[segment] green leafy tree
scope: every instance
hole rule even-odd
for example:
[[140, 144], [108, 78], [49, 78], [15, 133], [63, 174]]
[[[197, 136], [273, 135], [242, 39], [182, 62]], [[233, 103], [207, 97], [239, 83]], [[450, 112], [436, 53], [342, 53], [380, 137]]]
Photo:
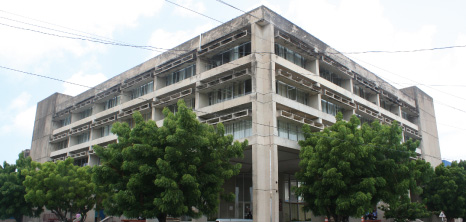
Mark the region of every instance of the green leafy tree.
[[464, 167], [464, 162], [459, 164], [455, 161], [449, 166], [440, 165], [435, 168], [435, 174], [432, 180], [428, 185], [423, 195], [427, 204], [429, 210], [433, 211], [438, 215], [442, 210], [447, 217], [447, 221], [454, 221], [454, 218], [461, 218], [466, 216], [466, 171]]
[[401, 130], [396, 122], [389, 126], [374, 122], [370, 125], [366, 124], [360, 125], [359, 119], [354, 115], [349, 122], [342, 120], [342, 113], [336, 115], [337, 122], [321, 132], [311, 132], [309, 125], [303, 127], [305, 140], [299, 142], [301, 147], [300, 160], [300, 171], [295, 175], [302, 183], [300, 187], [296, 189], [298, 194], [304, 198], [306, 204], [305, 209], [310, 210], [316, 215], [323, 215], [334, 218], [337, 222], [348, 221], [350, 217], [359, 217], [372, 210], [379, 201], [396, 204], [407, 203], [409, 189], [416, 189], [416, 193], [421, 190], [417, 185], [416, 174], [410, 170], [416, 169], [416, 162], [410, 158], [415, 157], [415, 150], [419, 142], [409, 141], [401, 144]]
[[59, 218], [62, 222], [72, 221], [75, 214], [81, 214], [81, 222], [85, 221], [86, 217], [88, 211], [94, 208], [98, 196], [95, 191], [96, 187], [92, 180], [92, 171], [90, 167], [80, 167], [73, 164], [74, 162], [73, 158], [67, 158], [65, 161], [47, 162], [42, 164], [34, 162], [32, 164], [32, 168], [21, 173], [26, 176], [24, 183], [27, 192], [25, 196], [26, 201], [41, 209], [44, 207], [49, 210]]
[[112, 128], [112, 132], [118, 136], [118, 143], [110, 145], [106, 148], [96, 147], [95, 152], [101, 159], [101, 166], [95, 168], [94, 181], [105, 186], [110, 193], [108, 198], [103, 202], [106, 212], [112, 215], [123, 215], [130, 218], [140, 217], [149, 218], [157, 217], [160, 222], [165, 222], [167, 215], [176, 216], [187, 215], [193, 217], [215, 213], [219, 202], [219, 194], [223, 193], [222, 186], [226, 180], [239, 173], [241, 164], [230, 164], [230, 159], [242, 157], [244, 149], [247, 145], [247, 141], [242, 143], [234, 142], [231, 135], [225, 136], [223, 124], [218, 124], [216, 129], [210, 125], [200, 123], [191, 109], [187, 108], [182, 99], [178, 103], [178, 111], [175, 115], [165, 108], [163, 112], [165, 116], [163, 124], [159, 129], [153, 120], [145, 121], [137, 111], [133, 116], [135, 125], [131, 130], [127, 123], [115, 123]]
[[36, 217], [41, 213], [41, 209], [35, 208], [32, 204], [25, 201], [24, 196], [26, 193], [25, 187], [23, 185], [23, 181], [25, 180], [25, 176], [20, 173], [26, 169], [30, 169], [32, 161], [30, 157], [26, 158], [24, 156], [21, 152], [17, 161], [16, 159], [16, 165], [13, 164], [11, 165], [5, 162], [4, 162], [3, 166], [4, 167], [0, 166], [0, 219], [7, 219], [12, 217], [18, 222], [22, 222], [23, 216]]
[[[412, 177], [408, 177], [415, 180], [415, 184], [410, 184], [409, 189], [409, 194], [402, 194], [397, 198], [392, 198], [390, 202], [381, 206], [381, 209], [384, 210], [384, 217], [388, 219], [389, 218], [393, 218], [397, 222], [404, 222], [413, 221], [416, 219], [429, 217], [431, 214], [426, 205], [420, 197], [419, 195], [423, 194], [425, 188], [432, 178], [434, 173], [433, 169], [429, 163], [420, 159], [412, 162], [416, 163], [415, 164], [415, 168], [410, 168], [408, 172], [412, 173]], [[410, 163], [408, 166], [412, 166]]]

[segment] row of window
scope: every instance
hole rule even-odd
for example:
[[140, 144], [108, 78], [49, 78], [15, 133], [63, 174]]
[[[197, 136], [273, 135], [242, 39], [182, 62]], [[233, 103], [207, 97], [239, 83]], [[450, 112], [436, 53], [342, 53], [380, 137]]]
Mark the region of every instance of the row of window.
[[147, 94], [153, 92], [154, 88], [153, 83], [154, 83], [152, 80], [151, 82], [144, 84], [140, 86], [139, 86], [131, 91], [131, 100]]
[[304, 68], [305, 66], [305, 61], [304, 57], [299, 54], [298, 53], [279, 44], [275, 43], [275, 54], [299, 66]]
[[173, 72], [169, 74], [165, 77], [166, 86], [168, 86], [170, 85], [178, 82], [191, 77], [192, 76], [196, 75], [196, 64], [189, 66], [180, 70]]
[[326, 100], [322, 99], [321, 102], [322, 108], [322, 112], [324, 112], [331, 115], [336, 116], [336, 115], [338, 112], [342, 112], [342, 114], [344, 110], [340, 106]]
[[[194, 108], [195, 106], [195, 98], [190, 98], [188, 99], [184, 99], [185, 103], [188, 108]], [[175, 104], [173, 104], [166, 107], [170, 110], [170, 113], [171, 111], [174, 115], [175, 114], [178, 112], [178, 106], [176, 102]]]
[[217, 67], [240, 58], [251, 54], [251, 42], [248, 42], [234, 47], [228, 50], [213, 56], [209, 62], [209, 67], [206, 67], [209, 69]]
[[233, 137], [236, 141], [236, 139], [244, 138], [248, 137], [252, 135], [252, 121], [253, 120], [250, 119], [246, 120], [242, 120], [234, 122], [230, 122], [224, 123], [225, 130], [225, 134], [229, 135], [233, 135]]
[[280, 81], [276, 81], [276, 93], [289, 99], [294, 100], [298, 102], [303, 104], [308, 105], [308, 100], [309, 94], [293, 86], [292, 86]]
[[365, 88], [356, 84], [354, 84], [353, 87], [353, 93], [367, 100], [371, 100], [370, 99], [371, 94], [365, 91], [367, 90], [363, 89]]
[[321, 77], [341, 87], [343, 79], [341, 77], [334, 73], [330, 71], [323, 68], [320, 68], [319, 72], [320, 76]]
[[252, 92], [252, 86], [251, 79], [246, 79], [248, 80], [244, 80], [228, 84], [219, 89], [217, 89], [208, 93], [208, 104], [211, 105], [218, 103], [236, 98], [244, 95], [249, 94]]
[[291, 122], [284, 121], [280, 120], [277, 120], [278, 128], [278, 136], [284, 138], [296, 141], [300, 140], [304, 140], [304, 136], [302, 130], [302, 124]]

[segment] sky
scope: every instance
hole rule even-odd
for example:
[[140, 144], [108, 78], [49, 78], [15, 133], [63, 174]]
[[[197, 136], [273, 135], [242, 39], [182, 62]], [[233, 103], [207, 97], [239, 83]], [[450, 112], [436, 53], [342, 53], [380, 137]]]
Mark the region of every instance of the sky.
[[[90, 37], [95, 39], [116, 41], [124, 44], [152, 46], [162, 48], [171, 48], [219, 25], [219, 21], [226, 22], [244, 13], [215, 0], [170, 0], [175, 3], [212, 18], [210, 19], [163, 0], [142, 0], [134, 2], [115, 0], [92, 1], [88, 0], [74, 1], [48, 0], [36, 1], [3, 1], [0, 5], [0, 77], [2, 85], [0, 93], [0, 162], [14, 163], [21, 150], [30, 149], [37, 103], [56, 92], [75, 96], [88, 89], [49, 78], [53, 78], [88, 86], [94, 86], [127, 70], [155, 56], [161, 52], [132, 47], [111, 45], [81, 40]], [[448, 161], [466, 159], [466, 147], [463, 140], [466, 132], [466, 47], [399, 53], [354, 53], [370, 51], [406, 51], [466, 45], [466, 1], [460, 0], [437, 1], [432, 0], [257, 0], [223, 0], [237, 8], [248, 11], [261, 5], [265, 5], [337, 50], [341, 52], [398, 88], [417, 86], [433, 97], [442, 158]], [[23, 72], [50, 77], [46, 78], [28, 74]]]

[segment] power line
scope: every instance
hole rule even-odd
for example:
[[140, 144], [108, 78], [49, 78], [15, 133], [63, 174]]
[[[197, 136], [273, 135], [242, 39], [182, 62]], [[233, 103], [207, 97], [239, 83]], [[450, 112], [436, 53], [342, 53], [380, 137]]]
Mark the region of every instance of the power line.
[[[93, 88], [94, 88], [102, 91], [106, 89], [100, 89], [96, 87], [92, 87], [63, 80], [43, 75], [35, 74], [36, 73], [27, 72], [11, 68], [3, 66], [0, 66], [0, 68], [22, 73], [29, 75], [40, 77], [62, 82], [83, 87], [92, 89]], [[276, 126], [265, 124], [254, 122], [252, 123], [256, 124], [271, 127], [278, 129], [278, 127]], [[139, 97], [135, 98], [136, 99], [140, 99], [148, 102], [152, 102], [154, 100], [150, 99], [146, 99]], [[209, 113], [204, 111], [193, 109], [193, 111], [194, 111], [207, 114], [212, 114], [216, 115], [213, 113]], [[422, 154], [425, 156], [430, 156], [430, 157], [443, 160], [437, 157], [426, 154]], [[265, 93], [268, 94], [273, 94], [276, 92], [268, 92], [270, 93]], [[369, 145], [373, 146], [370, 144], [358, 144], [361, 145]], [[328, 138], [335, 139], [340, 139], [338, 138], [334, 138], [330, 137]], [[456, 127], [449, 125], [448, 126], [456, 128], [458, 127]], [[458, 129], [464, 130], [465, 129], [459, 128]], [[400, 151], [398, 150], [391, 150], [394, 151]], [[258, 91], [254, 93], [258, 94]], [[409, 152], [411, 151], [407, 151], [405, 152]], [[264, 93], [259, 93], [262, 94]]]
[[[416, 52], [431, 51], [448, 49], [461, 48], [465, 48], [466, 46], [466, 45], [458, 45], [454, 46], [446, 46], [442, 47], [426, 48], [422, 49], [404, 50], [392, 50], [394, 51], [386, 50], [372, 50], [368, 51], [352, 52], [340, 52], [343, 54], [359, 54], [378, 53], [411, 53]], [[339, 53], [328, 53], [331, 54], [341, 54]]]
[[191, 9], [178, 4], [168, 0], [165, 0], [165, 1], [177, 6], [185, 9], [197, 14], [210, 19], [220, 23], [222, 24], [225, 23], [216, 19], [201, 13]]

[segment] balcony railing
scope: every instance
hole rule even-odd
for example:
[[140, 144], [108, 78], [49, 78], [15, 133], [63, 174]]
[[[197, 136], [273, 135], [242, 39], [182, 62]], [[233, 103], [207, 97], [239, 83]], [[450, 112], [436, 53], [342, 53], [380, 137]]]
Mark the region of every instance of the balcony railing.
[[315, 129], [321, 130], [325, 127], [324, 126], [323, 124], [305, 117], [288, 111], [282, 110], [277, 110], [277, 117], [281, 117], [292, 120], [296, 122], [297, 122], [310, 125], [311, 127]]

